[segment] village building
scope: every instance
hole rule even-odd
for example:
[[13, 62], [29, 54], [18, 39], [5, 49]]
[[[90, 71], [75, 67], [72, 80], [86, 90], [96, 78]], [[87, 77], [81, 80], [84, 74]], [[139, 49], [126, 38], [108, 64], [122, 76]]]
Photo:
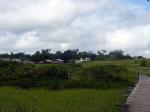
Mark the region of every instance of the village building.
[[85, 58], [85, 61], [90, 61], [92, 59], [88, 58]]
[[55, 64], [63, 64], [64, 62], [64, 61], [60, 59], [56, 59], [56, 60], [52, 62]]
[[33, 64], [35, 63], [29, 60], [25, 60], [24, 59], [23, 64]]
[[37, 64], [45, 64], [45, 62], [44, 61], [41, 61], [37, 62]]
[[80, 60], [76, 60], [75, 63], [77, 64], [85, 62], [84, 61], [81, 57]]
[[89, 61], [92, 59], [88, 58], [84, 58], [86, 59], [80, 58], [80, 60], [75, 60], [76, 65], [77, 64]]
[[46, 63], [54, 63], [52, 62], [54, 61], [47, 59], [43, 61]]
[[21, 63], [23, 62], [19, 59], [12, 59], [11, 61], [14, 62]]

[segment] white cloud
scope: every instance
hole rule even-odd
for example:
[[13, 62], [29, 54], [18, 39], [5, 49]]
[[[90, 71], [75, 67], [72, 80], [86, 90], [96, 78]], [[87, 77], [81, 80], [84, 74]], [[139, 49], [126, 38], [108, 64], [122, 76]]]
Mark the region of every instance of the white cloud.
[[[22, 31], [23, 29], [28, 30], [33, 29], [39, 27], [59, 27], [63, 25], [67, 25], [69, 21], [70, 22], [76, 17], [85, 15], [91, 13], [93, 13], [93, 11], [98, 11], [95, 9], [98, 9], [100, 4], [104, 2], [98, 2], [97, 0], [92, 0], [94, 1], [89, 0], [82, 2], [79, 0], [76, 1], [72, 0], [28, 0], [22, 0], [14, 2], [10, 2], [10, 0], [6, 0], [5, 4], [9, 4], [9, 8], [8, 9], [6, 8], [7, 11], [1, 12], [0, 15], [0, 29], [13, 30], [19, 30], [21, 27]], [[0, 2], [1, 4], [1, 0]]]
[[45, 48], [50, 48], [55, 51], [58, 50], [63, 50], [71, 48], [78, 48], [82, 50], [92, 50], [94, 51], [102, 49], [123, 49], [133, 54], [141, 55], [150, 56], [150, 40], [149, 36], [150, 22], [150, 10], [146, 9], [142, 6], [128, 3], [124, 4], [123, 0], [6, 0], [4, 1], [0, 0], [0, 47], [2, 52], [9, 51], [7, 52], [14, 51], [14, 52], [19, 51], [31, 52]]
[[28, 32], [20, 36], [19, 40], [17, 40], [15, 47], [18, 49], [28, 49], [32, 48], [33, 49], [38, 47], [42, 44], [41, 43], [38, 36], [37, 37], [37, 32], [33, 31], [32, 32]]
[[108, 49], [119, 49], [121, 48], [125, 50], [129, 50], [128, 51], [133, 53], [133, 52], [137, 55], [139, 54], [147, 56], [150, 55], [150, 24], [146, 25], [140, 26], [137, 26], [125, 29], [117, 29], [113, 32], [112, 32], [107, 35], [107, 45]]

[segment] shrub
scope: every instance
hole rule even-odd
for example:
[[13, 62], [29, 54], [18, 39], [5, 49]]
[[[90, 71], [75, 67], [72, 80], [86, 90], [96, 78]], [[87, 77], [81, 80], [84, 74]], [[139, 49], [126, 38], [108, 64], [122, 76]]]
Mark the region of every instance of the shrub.
[[106, 81], [110, 80], [114, 80], [116, 76], [117, 77], [123, 72], [128, 70], [123, 67], [114, 65], [106, 65], [100, 66], [102, 65], [99, 66], [93, 66], [87, 69], [87, 70], [90, 74], [93, 79], [96, 80], [101, 80], [101, 79]]
[[[123, 85], [127, 85], [128, 81], [124, 79], [123, 74], [121, 73], [128, 74], [129, 71], [125, 68], [121, 66], [110, 65], [106, 65], [92, 66], [88, 68], [84, 68], [80, 66], [82, 65], [70, 64], [58, 65], [44, 66], [28, 65], [19, 64], [10, 62], [0, 62], [0, 72], [0, 85], [13, 86], [18, 86], [22, 88], [42, 87], [45, 87], [50, 89], [57, 90], [67, 88], [108, 88], [114, 86]], [[73, 80], [71, 77], [72, 73], [74, 76]]]
[[35, 82], [37, 79], [36, 73], [35, 66], [31, 65], [23, 65], [25, 66], [18, 67], [18, 69], [16, 71], [16, 85], [21, 87], [24, 88], [30, 88], [35, 86]]
[[145, 67], [146, 65], [147, 67], [147, 63], [144, 59], [142, 62], [141, 60], [141, 66]]
[[61, 66], [51, 66], [47, 67], [41, 67], [37, 68], [37, 74], [39, 77], [40, 78], [47, 80], [47, 79], [52, 80], [57, 80], [58, 79], [63, 80], [67, 80], [68, 78], [67, 69], [66, 71], [65, 67]]

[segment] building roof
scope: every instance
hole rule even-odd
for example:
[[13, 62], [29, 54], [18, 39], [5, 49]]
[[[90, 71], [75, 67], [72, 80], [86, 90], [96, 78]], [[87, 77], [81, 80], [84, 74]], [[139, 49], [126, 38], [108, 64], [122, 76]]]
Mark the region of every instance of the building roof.
[[56, 59], [56, 61], [64, 62], [64, 61], [60, 59]]
[[45, 62], [50, 63], [52, 63], [54, 61], [47, 59], [46, 58]]

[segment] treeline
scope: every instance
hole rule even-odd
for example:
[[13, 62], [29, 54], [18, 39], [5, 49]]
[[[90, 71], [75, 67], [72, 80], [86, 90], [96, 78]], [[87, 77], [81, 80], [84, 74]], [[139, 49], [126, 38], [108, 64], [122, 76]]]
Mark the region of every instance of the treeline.
[[110, 65], [102, 65], [89, 67], [85, 68], [80, 65], [76, 64], [72, 64], [52, 65], [44, 65], [46, 66], [40, 65], [26, 65], [13, 62], [6, 62], [0, 61], [0, 86], [15, 86], [23, 88], [45, 88], [54, 89], [75, 88], [110, 88], [115, 87], [113, 88], [127, 86], [129, 83], [128, 79], [125, 78], [125, 74], [126, 75], [131, 73], [126, 68], [122, 66]]
[[73, 63], [75, 59], [76, 60], [79, 60], [77, 59], [84, 58], [82, 59], [88, 58], [92, 60], [115, 60], [120, 59], [118, 60], [123, 59], [131, 59], [132, 57], [128, 54], [124, 54], [124, 51], [120, 50], [116, 50], [108, 52], [105, 50], [97, 51], [99, 52], [95, 53], [91, 51], [82, 51], [82, 52], [77, 49], [71, 50], [70, 49], [63, 52], [59, 51], [58, 51], [54, 53], [51, 52], [51, 49], [44, 49], [40, 51], [36, 51], [33, 55], [29, 54], [26, 54], [22, 52], [16, 53], [4, 54], [0, 54], [0, 58], [18, 59], [23, 60], [27, 59], [32, 61], [35, 62], [44, 61], [46, 59], [54, 60], [56, 59], [60, 59], [64, 60], [65, 64], [66, 63], [71, 60]]

